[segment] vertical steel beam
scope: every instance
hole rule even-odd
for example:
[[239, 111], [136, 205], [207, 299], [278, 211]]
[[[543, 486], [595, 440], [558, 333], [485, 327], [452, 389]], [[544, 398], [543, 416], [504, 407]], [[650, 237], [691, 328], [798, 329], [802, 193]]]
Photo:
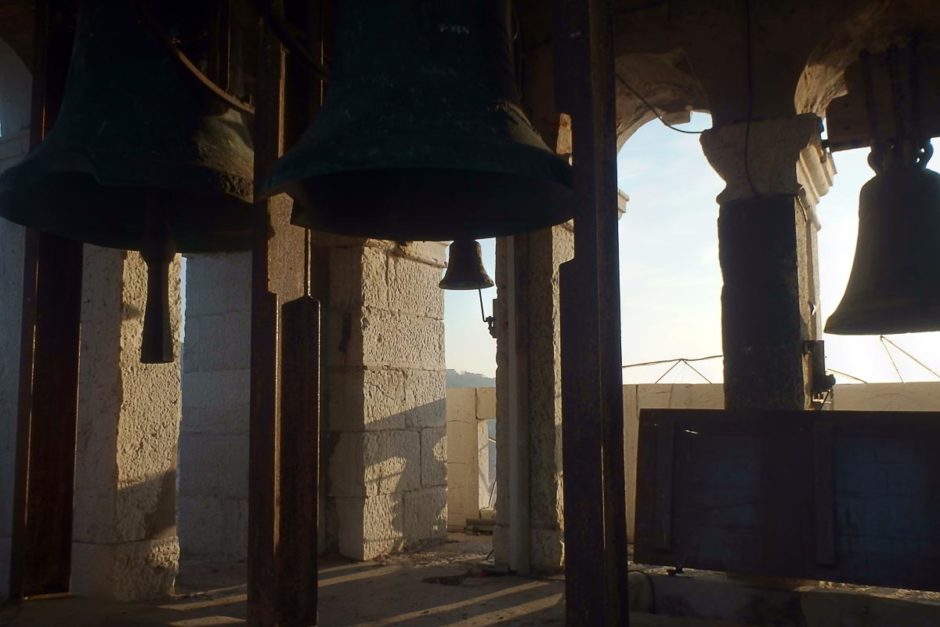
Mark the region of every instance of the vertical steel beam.
[[[610, 0], [554, 0], [555, 82], [557, 109], [572, 115], [574, 183], [583, 201], [575, 219], [575, 259], [562, 267], [562, 350], [567, 608], [569, 624], [595, 624], [622, 625], [628, 622], [627, 560], [619, 294], [619, 263], [617, 231], [616, 126], [612, 21]], [[596, 616], [597, 591], [588, 587], [598, 568], [602, 567], [602, 616]], [[599, 491], [602, 497], [592, 505], [584, 496]]]
[[[73, 493], [78, 382], [82, 264], [82, 244], [29, 229], [25, 243], [20, 376], [10, 588], [11, 597], [20, 599], [37, 594], [67, 592], [70, 582]], [[51, 129], [61, 101], [71, 52], [73, 26], [47, 1], [36, 2], [35, 54], [31, 121], [31, 144], [36, 147]]]

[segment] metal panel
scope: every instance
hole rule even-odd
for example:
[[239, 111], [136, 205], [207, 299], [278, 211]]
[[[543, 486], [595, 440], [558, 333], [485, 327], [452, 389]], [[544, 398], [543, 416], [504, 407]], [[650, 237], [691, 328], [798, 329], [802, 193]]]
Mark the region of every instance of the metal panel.
[[[674, 410], [642, 410], [640, 418], [636, 542], [636, 562], [743, 573], [940, 591], [940, 499], [935, 498], [940, 486], [940, 413]], [[660, 442], [671, 429], [676, 434], [670, 473]], [[671, 541], [662, 542], [665, 518]]]

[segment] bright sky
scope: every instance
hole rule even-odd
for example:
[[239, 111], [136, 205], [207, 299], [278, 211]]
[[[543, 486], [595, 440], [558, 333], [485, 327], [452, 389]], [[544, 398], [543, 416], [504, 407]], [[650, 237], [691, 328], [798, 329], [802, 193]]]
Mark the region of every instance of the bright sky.
[[[718, 261], [716, 196], [725, 186], [702, 154], [698, 136], [677, 133], [654, 121], [645, 125], [626, 143], [618, 158], [618, 183], [631, 198], [619, 227], [623, 342], [623, 364], [684, 357], [691, 358], [721, 354], [720, 309], [721, 276]], [[823, 228], [819, 234], [821, 305], [824, 318], [831, 314], [841, 298], [850, 271], [856, 239], [858, 190], [873, 174], [866, 164], [867, 149], [835, 153], [838, 173], [832, 190], [821, 200], [818, 211]], [[495, 345], [480, 317], [477, 292], [445, 292], [446, 358], [447, 368], [495, 375]], [[900, 380], [878, 336], [825, 336], [828, 366], [871, 382]], [[889, 338], [934, 370], [940, 371], [940, 333], [894, 335]], [[904, 381], [938, 379], [891, 346], [889, 350]], [[670, 366], [665, 365], [624, 369], [624, 382], [651, 383], [660, 378]], [[662, 378], [662, 382], [703, 382], [703, 378], [682, 364]], [[692, 364], [709, 380], [722, 381], [720, 359]], [[495, 270], [495, 241], [482, 241], [485, 265], [492, 275]], [[710, 126], [710, 116], [695, 113], [691, 123], [681, 128], [700, 130]], [[491, 315], [495, 289], [483, 291], [486, 315]], [[850, 378], [836, 374], [840, 383], [853, 382]]]

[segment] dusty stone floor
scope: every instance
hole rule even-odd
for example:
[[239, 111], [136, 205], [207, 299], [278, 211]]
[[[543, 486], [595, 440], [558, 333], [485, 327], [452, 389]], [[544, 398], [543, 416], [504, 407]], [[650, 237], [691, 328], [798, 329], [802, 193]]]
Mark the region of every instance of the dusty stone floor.
[[[559, 578], [534, 579], [511, 576], [484, 576], [479, 564], [490, 553], [490, 537], [457, 535], [445, 543], [419, 552], [359, 563], [329, 557], [320, 561], [320, 626], [371, 625], [563, 625], [563, 580]], [[178, 579], [177, 596], [148, 604], [123, 604], [76, 598], [46, 599], [6, 608], [0, 614], [0, 626], [31, 627], [65, 625], [78, 627], [175, 625], [182, 626], [245, 624], [246, 608], [244, 564], [202, 564], [183, 571]]]
[[[532, 578], [495, 574], [482, 566], [491, 548], [490, 537], [452, 534], [446, 543], [415, 552], [360, 563], [329, 556], [320, 561], [320, 625], [326, 627], [364, 625], [514, 625], [564, 625], [563, 577]], [[659, 614], [631, 613], [632, 627], [732, 627], [744, 625], [797, 625], [815, 627], [838, 625], [865, 625], [879, 627], [935, 627], [940, 624], [940, 594], [820, 583], [797, 587], [763, 587], [750, 580], [701, 571], [677, 577], [668, 576], [663, 568], [644, 567], [642, 572], [631, 572], [630, 606]], [[183, 627], [246, 624], [245, 564], [185, 564], [173, 597], [149, 603], [130, 604], [71, 597], [38, 599], [21, 605], [0, 607], [0, 627], [100, 627], [173, 625]]]

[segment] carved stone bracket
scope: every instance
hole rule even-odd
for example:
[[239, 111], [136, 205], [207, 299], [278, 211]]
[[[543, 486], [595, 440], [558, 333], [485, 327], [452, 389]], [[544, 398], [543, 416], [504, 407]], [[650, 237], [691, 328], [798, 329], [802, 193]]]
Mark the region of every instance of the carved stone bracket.
[[726, 187], [716, 199], [722, 204], [759, 195], [791, 195], [799, 198], [807, 211], [807, 218], [819, 228], [815, 207], [820, 197], [829, 191], [836, 170], [830, 154], [823, 148], [820, 135], [820, 120], [815, 114], [803, 114], [792, 117], [734, 124], [707, 130], [702, 134], [701, 143], [706, 157], [715, 170], [726, 181]]

